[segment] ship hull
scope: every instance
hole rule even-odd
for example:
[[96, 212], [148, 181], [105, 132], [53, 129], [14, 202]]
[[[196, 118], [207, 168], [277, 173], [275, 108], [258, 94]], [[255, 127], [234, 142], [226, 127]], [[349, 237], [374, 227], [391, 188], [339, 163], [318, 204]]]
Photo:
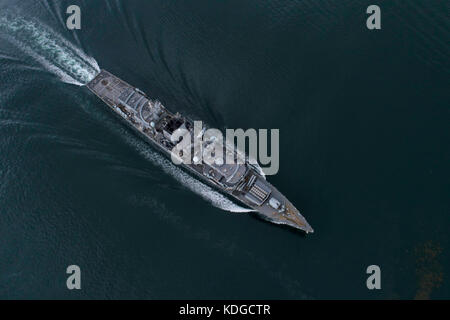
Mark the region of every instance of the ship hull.
[[[219, 166], [205, 168], [205, 166], [182, 163], [178, 165], [199, 179], [220, 192], [237, 200], [244, 205], [252, 209], [265, 219], [273, 223], [287, 225], [309, 233], [314, 231], [306, 220], [287, 198], [272, 185], [251, 165], [247, 163], [240, 166], [236, 165], [233, 169], [241, 175], [222, 178], [219, 173], [224, 175]], [[170, 142], [165, 138], [161, 138], [162, 133], [167, 134], [166, 127], [158, 129], [159, 123], [167, 120], [171, 121], [178, 120], [178, 123], [190, 124], [190, 120], [171, 113], [159, 103], [148, 98], [146, 94], [106, 71], [102, 70], [91, 82], [87, 84], [88, 89], [105, 102], [113, 112], [118, 117], [141, 138], [170, 159], [172, 152]], [[220, 176], [221, 180], [204, 172], [208, 168], [210, 173], [214, 168], [216, 174]]]

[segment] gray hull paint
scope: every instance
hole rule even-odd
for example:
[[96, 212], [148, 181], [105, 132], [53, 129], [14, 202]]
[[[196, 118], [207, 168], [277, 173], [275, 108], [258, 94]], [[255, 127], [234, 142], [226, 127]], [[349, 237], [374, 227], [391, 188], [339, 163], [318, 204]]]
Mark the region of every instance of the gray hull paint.
[[[179, 165], [198, 177], [203, 181], [224, 193], [231, 196], [257, 212], [265, 219], [273, 223], [287, 225], [309, 233], [314, 231], [306, 220], [288, 199], [284, 196], [259, 173], [252, 165], [245, 161], [243, 163], [229, 165], [220, 163], [205, 164], [207, 163], [196, 164], [193, 160], [192, 164], [183, 164]], [[141, 136], [170, 158], [174, 145], [168, 136], [175, 130], [181, 127], [193, 133], [193, 124], [191, 120], [178, 114], [173, 114], [158, 102], [147, 97], [145, 93], [104, 70], [101, 71], [87, 86], [90, 90], [106, 103], [113, 111]], [[237, 157], [234, 148], [225, 150], [231, 152]]]

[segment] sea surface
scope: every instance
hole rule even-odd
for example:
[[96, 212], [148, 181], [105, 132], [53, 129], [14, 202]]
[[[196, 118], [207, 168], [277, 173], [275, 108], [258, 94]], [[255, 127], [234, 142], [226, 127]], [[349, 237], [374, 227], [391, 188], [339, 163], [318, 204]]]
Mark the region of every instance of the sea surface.
[[[450, 85], [449, 2], [436, 0], [406, 1], [257, 0], [223, 1], [201, 0], [124, 0], [94, 1], [0, 0], [0, 299], [336, 299], [407, 299], [450, 298], [450, 165]], [[102, 68], [138, 87], [170, 109], [218, 128], [280, 129], [280, 171], [266, 178], [291, 200], [316, 230], [309, 236], [292, 229], [268, 223], [172, 164], [116, 119], [106, 106], [83, 86]], [[381, 30], [366, 29], [366, 8], [373, 3], [381, 7]], [[66, 29], [66, 8], [74, 3], [81, 8], [81, 30]], [[81, 269], [81, 290], [66, 289], [66, 267], [77, 264]], [[377, 264], [381, 270], [381, 290], [368, 290], [366, 268]]]

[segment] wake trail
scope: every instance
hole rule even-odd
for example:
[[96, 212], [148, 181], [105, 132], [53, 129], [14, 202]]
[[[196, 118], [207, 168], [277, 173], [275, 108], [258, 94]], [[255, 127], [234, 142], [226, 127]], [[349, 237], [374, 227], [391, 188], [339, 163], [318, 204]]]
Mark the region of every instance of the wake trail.
[[0, 31], [4, 31], [0, 35], [13, 44], [26, 54], [34, 59], [48, 71], [59, 77], [63, 82], [83, 86], [93, 79], [98, 73], [100, 69], [95, 59], [87, 55], [78, 48], [68, 41], [43, 24], [28, 20], [19, 16], [5, 15], [0, 15]]
[[129, 146], [145, 159], [161, 169], [183, 185], [185, 187], [199, 196], [214, 206], [222, 210], [235, 213], [241, 213], [254, 212], [254, 210], [243, 207], [239, 205], [205, 183], [187, 173], [173, 163], [168, 159], [156, 151], [149, 145], [145, 142], [139, 139], [128, 130], [117, 122], [113, 122], [110, 117], [103, 113], [98, 112], [89, 106], [89, 101], [84, 101], [80, 104], [85, 112], [92, 116], [98, 121], [102, 123], [109, 130], [119, 135], [120, 139], [124, 141]]
[[[39, 63], [48, 71], [59, 77], [63, 82], [80, 86], [84, 85], [91, 81], [100, 71], [98, 64], [95, 59], [87, 55], [81, 50], [65, 39], [43, 24], [28, 20], [21, 17], [9, 15], [0, 15], [0, 36], [5, 38]], [[150, 149], [150, 146], [139, 143], [125, 135], [127, 142], [130, 144], [146, 159], [158, 166], [165, 172], [172, 176], [184, 186], [208, 201], [214, 206], [226, 211], [233, 212], [250, 212], [254, 210], [245, 208], [235, 203], [220, 193], [204, 183], [188, 174], [167, 159]]]
[[209, 186], [185, 172], [167, 159], [156, 152], [149, 149], [149, 146], [145, 146], [140, 143], [136, 143], [136, 141], [125, 136], [128, 144], [134, 147], [143, 157], [159, 167], [165, 172], [173, 177], [183, 185], [209, 202], [216, 207], [226, 211], [237, 213], [242, 213], [253, 212], [254, 210], [245, 208], [237, 204]]

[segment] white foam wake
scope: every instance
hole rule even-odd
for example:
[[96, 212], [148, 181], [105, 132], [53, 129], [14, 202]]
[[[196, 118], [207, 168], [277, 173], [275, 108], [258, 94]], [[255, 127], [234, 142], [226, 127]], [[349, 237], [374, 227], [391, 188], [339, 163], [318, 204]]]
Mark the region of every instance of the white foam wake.
[[119, 133], [120, 138], [122, 139], [142, 156], [147, 160], [154, 164], [170, 175], [188, 189], [199, 195], [214, 206], [223, 210], [236, 213], [240, 213], [253, 212], [254, 210], [243, 207], [235, 203], [219, 192], [201, 181], [190, 175], [174, 164], [167, 158], [157, 152], [145, 142], [137, 138], [117, 122], [111, 122], [111, 117], [105, 117], [105, 115], [96, 111], [89, 107], [89, 101], [85, 101], [80, 103], [84, 111], [94, 117], [100, 122], [107, 126], [108, 129], [116, 133]]
[[[20, 17], [0, 15], [0, 30], [4, 31], [0, 35], [4, 37], [38, 62], [47, 70], [58, 76], [63, 82], [83, 86], [94, 78], [100, 70], [100, 68], [94, 58], [88, 56], [69, 42], [43, 24], [30, 21]], [[124, 135], [130, 144], [143, 156], [148, 160], [157, 165], [189, 189], [198, 194], [203, 198], [215, 206], [221, 209], [232, 212], [249, 212], [254, 211], [240, 206], [209, 186], [186, 173], [161, 155], [151, 150], [149, 146], [137, 143], [126, 135]]]
[[16, 16], [0, 15], [0, 30], [3, 31], [0, 35], [15, 45], [42, 65], [46, 70], [51, 72], [60, 78], [63, 82], [79, 85], [84, 85], [93, 79], [100, 70], [100, 68], [94, 58], [88, 56], [69, 42], [46, 26], [42, 24]]
[[137, 143], [133, 140], [125, 136], [128, 143], [134, 147], [143, 157], [160, 167], [165, 172], [169, 174], [190, 190], [200, 195], [204, 199], [208, 201], [215, 206], [223, 210], [231, 212], [240, 213], [251, 212], [255, 210], [245, 208], [240, 206], [206, 184], [188, 174], [164, 157], [156, 152], [150, 149], [150, 146]]

